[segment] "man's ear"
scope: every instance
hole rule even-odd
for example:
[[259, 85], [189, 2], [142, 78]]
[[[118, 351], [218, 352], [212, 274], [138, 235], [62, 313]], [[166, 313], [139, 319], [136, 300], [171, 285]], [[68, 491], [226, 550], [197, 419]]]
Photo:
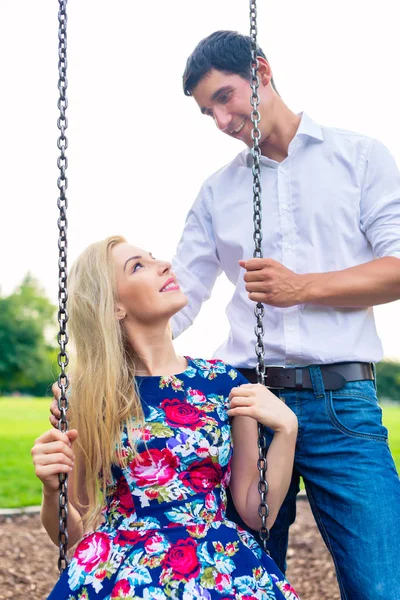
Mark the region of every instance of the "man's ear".
[[126, 312], [123, 306], [119, 304], [117, 304], [115, 310], [115, 315], [117, 319], [121, 321], [122, 320], [126, 317]]
[[258, 74], [260, 81], [261, 84], [265, 86], [269, 84], [272, 78], [272, 71], [270, 66], [267, 60], [262, 57], [258, 56], [257, 58], [259, 63], [258, 70]]

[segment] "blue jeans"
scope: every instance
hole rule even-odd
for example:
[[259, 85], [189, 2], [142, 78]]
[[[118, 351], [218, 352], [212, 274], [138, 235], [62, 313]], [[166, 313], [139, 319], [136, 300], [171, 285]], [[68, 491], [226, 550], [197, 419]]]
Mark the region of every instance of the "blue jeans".
[[[296, 516], [296, 496], [299, 490], [299, 476], [303, 477], [308, 497], [318, 528], [333, 558], [342, 600], [400, 600], [400, 481], [388, 445], [387, 429], [383, 426], [374, 381], [350, 382], [337, 391], [325, 391], [319, 366], [311, 366], [310, 371], [314, 390], [280, 390], [276, 393], [297, 415], [299, 428], [293, 476], [289, 491], [271, 531], [269, 551], [280, 569], [285, 572], [289, 528]], [[267, 431], [267, 437], [272, 440], [272, 432]]]

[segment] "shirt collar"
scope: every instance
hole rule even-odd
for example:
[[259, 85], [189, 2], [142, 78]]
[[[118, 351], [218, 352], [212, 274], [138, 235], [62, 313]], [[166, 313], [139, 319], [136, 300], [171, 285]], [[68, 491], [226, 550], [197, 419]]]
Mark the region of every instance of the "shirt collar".
[[[324, 138], [322, 128], [319, 124], [314, 121], [304, 112], [298, 114], [302, 117], [298, 129], [288, 148], [288, 154], [290, 155], [293, 150], [308, 139], [314, 140], [318, 142], [322, 142]], [[248, 166], [252, 166], [252, 162], [251, 149], [249, 148], [245, 150], [246, 156], [246, 161]], [[267, 157], [261, 156], [262, 160], [267, 164], [279, 164]]]
[[322, 127], [314, 121], [304, 112], [299, 115], [301, 115], [301, 119], [299, 127], [293, 140], [300, 136], [305, 137], [312, 138], [319, 141], [323, 141], [323, 136]]

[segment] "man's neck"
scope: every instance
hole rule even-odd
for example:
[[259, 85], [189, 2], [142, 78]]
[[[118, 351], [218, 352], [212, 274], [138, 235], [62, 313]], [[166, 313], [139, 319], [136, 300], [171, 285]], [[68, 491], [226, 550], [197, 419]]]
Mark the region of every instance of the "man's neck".
[[302, 118], [294, 113], [279, 99], [274, 108], [273, 123], [270, 134], [260, 143], [260, 146], [262, 155], [281, 163], [288, 155], [288, 151], [289, 145], [295, 136]]

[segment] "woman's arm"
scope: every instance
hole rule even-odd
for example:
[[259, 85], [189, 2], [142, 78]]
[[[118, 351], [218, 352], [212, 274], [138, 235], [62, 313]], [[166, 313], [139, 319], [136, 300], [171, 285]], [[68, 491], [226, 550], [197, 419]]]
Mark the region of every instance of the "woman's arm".
[[232, 390], [230, 396], [230, 407], [227, 414], [233, 418], [232, 428], [233, 444], [232, 472], [230, 487], [235, 507], [243, 520], [251, 529], [258, 529], [261, 523], [258, 511], [260, 496], [258, 491], [259, 473], [257, 466], [258, 456], [258, 438], [257, 421], [274, 430], [275, 434], [267, 453], [267, 478], [269, 489], [267, 496], [267, 503], [269, 507], [269, 515], [267, 519], [267, 527], [271, 528], [275, 520], [289, 487], [292, 474], [295, 448], [297, 436], [297, 419], [294, 413], [278, 398], [262, 385], [246, 384]]
[[31, 451], [37, 477], [42, 481], [43, 487], [41, 518], [43, 525], [54, 544], [58, 546], [59, 518], [59, 488], [58, 473], [65, 473], [69, 475], [68, 482], [68, 530], [69, 546], [72, 547], [83, 535], [83, 529], [82, 520], [78, 510], [74, 505], [76, 496], [73, 483], [74, 455], [72, 446], [78, 435], [76, 430], [71, 430], [65, 434], [57, 429], [51, 429], [37, 439]]

